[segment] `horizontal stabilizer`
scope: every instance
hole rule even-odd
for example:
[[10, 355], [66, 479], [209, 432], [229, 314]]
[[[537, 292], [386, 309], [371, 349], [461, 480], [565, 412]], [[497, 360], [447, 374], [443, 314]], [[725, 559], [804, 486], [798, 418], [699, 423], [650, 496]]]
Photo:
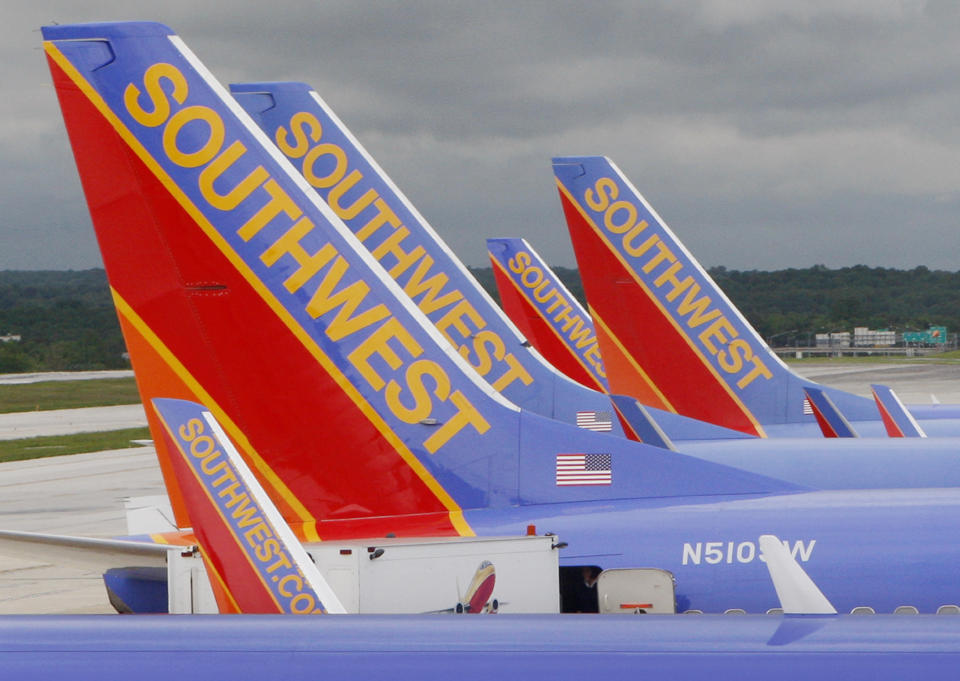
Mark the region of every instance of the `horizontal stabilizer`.
[[7, 555], [47, 562], [54, 564], [69, 564], [77, 567], [101, 571], [134, 561], [137, 565], [157, 567], [165, 566], [167, 551], [183, 551], [186, 547], [156, 544], [151, 542], [81, 537], [14, 531], [0, 531], [0, 553]]
[[827, 394], [819, 388], [805, 387], [804, 391], [817, 421], [820, 426], [824, 436], [830, 438], [838, 438], [859, 437], [855, 431]]
[[925, 438], [926, 434], [893, 390], [887, 386], [872, 383], [871, 389], [883, 422], [889, 437], [918, 437]]
[[785, 614], [836, 614], [837, 611], [795, 559], [789, 550], [779, 538], [773, 535], [761, 535], [758, 542], [782, 607]]

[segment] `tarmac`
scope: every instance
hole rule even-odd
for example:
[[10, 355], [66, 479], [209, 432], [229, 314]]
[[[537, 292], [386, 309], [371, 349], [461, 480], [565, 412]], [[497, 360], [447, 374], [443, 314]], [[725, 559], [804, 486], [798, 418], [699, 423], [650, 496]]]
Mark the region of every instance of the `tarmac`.
[[[38, 459], [0, 464], [0, 529], [80, 536], [113, 537], [126, 534], [124, 503], [125, 498], [165, 493], [153, 446]], [[64, 565], [54, 565], [0, 554], [0, 614], [51, 613], [82, 614], [114, 612], [108, 602], [100, 573]]]
[[[0, 529], [101, 537], [121, 536], [126, 533], [124, 502], [127, 498], [165, 494], [153, 447], [128, 449], [0, 464]], [[54, 565], [0, 554], [0, 614], [111, 613], [100, 574], [62, 564]], [[960, 364], [911, 363], [867, 365], [825, 362], [793, 364], [794, 370], [816, 381], [866, 396], [870, 394], [870, 383], [890, 384], [905, 403], [930, 403], [932, 394], [944, 404], [960, 403]], [[52, 412], [34, 412], [0, 420], [0, 439], [58, 432], [97, 429], [108, 424], [130, 423], [145, 417], [139, 404], [139, 412], [129, 406]], [[111, 430], [132, 425], [110, 425]]]
[[893, 363], [887, 364], [865, 363], [823, 362], [790, 364], [791, 368], [806, 377], [829, 386], [865, 396], [871, 396], [870, 383], [890, 385], [905, 404], [930, 404], [934, 397], [944, 404], [960, 404], [960, 364], [938, 364], [929, 360], [906, 363]]

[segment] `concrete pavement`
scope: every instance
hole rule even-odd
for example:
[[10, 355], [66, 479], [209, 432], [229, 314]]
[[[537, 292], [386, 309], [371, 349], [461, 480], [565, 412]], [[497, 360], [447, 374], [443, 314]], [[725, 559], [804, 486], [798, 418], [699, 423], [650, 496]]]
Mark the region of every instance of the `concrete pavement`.
[[118, 430], [147, 426], [147, 421], [143, 406], [139, 404], [59, 410], [22, 412], [0, 414], [0, 440], [19, 439], [40, 436]]
[[890, 385], [905, 404], [930, 404], [934, 395], [942, 404], [960, 404], [960, 364], [938, 364], [930, 361], [886, 364], [874, 363], [862, 364], [825, 361], [814, 363], [802, 363], [790, 365], [796, 372], [815, 381], [860, 395], [870, 396], [870, 383]]
[[[153, 447], [136, 448], [40, 459], [0, 464], [0, 529], [84, 536], [110, 537], [126, 534], [126, 526], [123, 501], [127, 497], [165, 493]], [[64, 565], [52, 565], [0, 555], [0, 614], [29, 613], [113, 613], [108, 601], [100, 574]]]

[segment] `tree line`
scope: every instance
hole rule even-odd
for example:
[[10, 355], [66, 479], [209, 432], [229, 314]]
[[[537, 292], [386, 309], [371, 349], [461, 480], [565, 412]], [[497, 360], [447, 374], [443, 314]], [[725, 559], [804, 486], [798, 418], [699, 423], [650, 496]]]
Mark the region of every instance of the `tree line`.
[[[768, 271], [753, 270], [737, 271], [720, 266], [708, 269], [711, 276], [762, 337], [779, 346], [812, 344], [814, 334], [841, 331], [852, 331], [856, 327], [902, 331], [923, 331], [934, 325], [946, 326], [949, 334], [960, 330], [960, 272], [931, 270], [923, 266], [905, 270], [860, 265], [835, 269], [817, 265], [809, 268]], [[585, 301], [578, 270], [558, 267], [552, 269], [580, 302]], [[491, 268], [470, 269], [487, 290], [496, 292]]]
[[0, 335], [20, 335], [21, 341], [0, 343], [0, 373], [66, 370], [84, 370], [130, 368], [104, 270], [92, 269], [80, 271], [0, 271]]
[[[772, 271], [738, 271], [715, 266], [708, 272], [764, 338], [772, 339], [776, 345], [803, 344], [816, 333], [851, 330], [856, 326], [895, 330], [924, 330], [933, 325], [946, 326], [951, 333], [960, 330], [960, 272], [934, 271], [922, 266], [905, 270], [860, 266], [832, 269], [820, 265], [809, 268]], [[20, 342], [0, 342], [0, 373], [36, 371], [109, 369], [130, 367], [103, 269], [76, 271], [0, 271], [0, 335], [20, 335]], [[554, 271], [575, 296], [583, 301], [583, 290], [577, 270], [558, 266]], [[469, 268], [496, 301], [498, 298], [491, 268]]]

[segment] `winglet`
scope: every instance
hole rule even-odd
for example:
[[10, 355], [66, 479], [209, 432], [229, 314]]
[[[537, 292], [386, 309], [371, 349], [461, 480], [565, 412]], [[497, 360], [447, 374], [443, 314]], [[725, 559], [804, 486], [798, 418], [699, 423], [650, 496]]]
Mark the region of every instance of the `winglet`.
[[214, 589], [220, 611], [265, 614], [298, 614], [345, 613], [344, 608], [268, 497], [212, 414], [199, 404], [187, 401], [160, 398], [151, 401], [164, 426], [175, 469]]
[[827, 394], [817, 388], [805, 387], [804, 391], [818, 423], [825, 437], [832, 438], [838, 438], [859, 437], [855, 431]]
[[886, 430], [890, 437], [928, 437], [895, 393], [890, 387], [878, 384], [871, 384], [872, 393]]
[[773, 535], [762, 535], [759, 539], [760, 547], [782, 608], [785, 614], [837, 614], [837, 611], [799, 564], [779, 538]]

